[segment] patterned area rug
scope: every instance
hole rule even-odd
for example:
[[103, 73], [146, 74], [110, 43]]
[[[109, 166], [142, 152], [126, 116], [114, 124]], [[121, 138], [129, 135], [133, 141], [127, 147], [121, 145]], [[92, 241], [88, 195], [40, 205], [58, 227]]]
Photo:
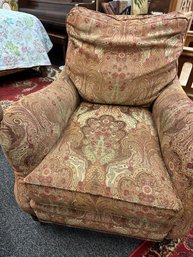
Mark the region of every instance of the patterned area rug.
[[163, 241], [159, 243], [155, 243], [146, 241], [142, 242], [129, 256], [130, 257], [193, 257], [193, 228], [188, 235], [184, 238], [180, 240], [181, 239], [173, 240], [163, 240]]
[[39, 90], [44, 87], [48, 85], [54, 80], [55, 80], [60, 71], [58, 68], [56, 68], [52, 67], [48, 69], [47, 76], [42, 78], [38, 70], [27, 70], [23, 72], [18, 73], [7, 76], [1, 77], [0, 84], [0, 102], [3, 108], [4, 109], [8, 108], [12, 103], [13, 101], [17, 101], [18, 100], [24, 96]]

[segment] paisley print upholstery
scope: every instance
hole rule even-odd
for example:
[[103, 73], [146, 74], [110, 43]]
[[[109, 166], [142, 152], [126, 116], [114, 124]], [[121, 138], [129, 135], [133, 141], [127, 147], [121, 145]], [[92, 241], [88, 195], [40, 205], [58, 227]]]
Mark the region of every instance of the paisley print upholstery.
[[113, 221], [119, 218], [124, 218], [124, 222], [128, 223], [129, 218], [135, 220], [136, 215], [140, 215], [140, 228], [145, 223], [149, 224], [149, 231], [152, 223], [168, 224], [163, 231], [167, 234], [169, 230], [176, 220], [176, 213], [180, 213], [182, 207], [181, 202], [176, 196], [160, 153], [159, 143], [156, 131], [153, 125], [152, 115], [147, 109], [132, 107], [122, 107], [107, 105], [88, 104], [83, 102], [71, 118], [60, 142], [44, 159], [24, 180], [29, 191], [30, 198], [38, 202], [47, 204], [47, 201], [53, 205], [57, 203], [59, 205], [75, 211], [86, 212], [90, 215], [94, 211], [102, 215], [105, 213], [111, 214]]
[[28, 96], [23, 98], [14, 104], [6, 111], [2, 124], [1, 122], [0, 141], [4, 151], [5, 152], [15, 171], [16, 179], [16, 183], [15, 190], [18, 202], [19, 202], [23, 209], [33, 212], [29, 206], [29, 200], [24, 192], [26, 191], [25, 186], [22, 179], [28, 174], [38, 165], [60, 138], [62, 132], [66, 126], [69, 118], [77, 106], [79, 101], [79, 97], [77, 92], [65, 74], [61, 74], [57, 81], [54, 82], [49, 86]]
[[156, 101], [153, 108], [153, 113], [160, 140], [161, 148], [164, 160], [171, 179], [177, 191], [179, 196], [183, 202], [183, 206], [184, 210], [183, 215], [180, 221], [169, 234], [168, 237], [172, 238], [175, 237], [180, 237], [182, 233], [185, 234], [193, 227], [193, 214], [192, 216], [193, 208], [193, 103], [186, 95], [180, 85], [178, 80], [175, 80], [160, 96]]
[[40, 220], [101, 231], [154, 240], [180, 237], [186, 234], [193, 224], [193, 105], [182, 89], [176, 76], [177, 59], [182, 49], [182, 38], [187, 26], [187, 19], [183, 14], [175, 13], [158, 16], [111, 16], [94, 12], [83, 8], [75, 8], [70, 13], [67, 20], [69, 43], [65, 68], [58, 79], [47, 87], [20, 100], [4, 113], [0, 128], [0, 143], [13, 168], [15, 175], [15, 197], [22, 210], [37, 216]]
[[1, 130], [0, 139], [5, 151], [9, 150], [9, 156], [14, 168], [15, 169], [25, 174], [30, 173], [41, 161], [48, 153], [50, 150], [56, 143], [60, 137], [62, 132], [66, 126], [70, 117], [78, 104], [79, 98], [78, 93], [67, 77], [62, 73], [60, 77], [49, 86], [28, 96], [23, 98], [14, 104], [7, 110], [2, 123], [1, 124]]
[[[49, 222], [53, 222], [61, 224], [67, 224], [74, 227], [77, 227], [93, 229], [104, 232], [113, 233], [129, 236], [130, 235], [134, 237], [143, 238], [147, 238], [153, 240], [161, 240], [166, 236], [168, 229], [168, 223], [160, 223], [155, 220], [148, 218], [144, 219], [140, 217], [140, 213], [146, 211], [145, 207], [139, 206], [135, 208], [137, 215], [127, 218], [110, 214], [106, 212], [99, 213], [95, 210], [90, 210], [84, 211], [76, 209], [67, 208], [60, 205], [54, 205], [40, 204], [32, 200], [31, 199], [30, 204], [40, 220]], [[152, 215], [147, 211], [145, 216]], [[155, 217], [161, 213], [156, 213]], [[103, 204], [106, 205], [106, 203]]]
[[69, 42], [66, 63], [66, 72], [69, 76], [83, 98], [88, 101], [98, 103], [102, 103], [128, 105], [147, 105], [152, 103], [157, 97], [165, 86], [175, 78], [177, 66], [177, 60], [182, 50], [183, 38], [183, 34], [186, 30], [188, 23], [188, 19], [182, 14], [173, 13], [159, 16], [121, 16], [107, 15], [82, 8], [75, 8], [69, 13], [67, 21], [67, 29], [69, 37]]
[[148, 110], [141, 108], [122, 107], [107, 105], [88, 104], [83, 102], [72, 116], [64, 133], [59, 143], [29, 175], [23, 180], [27, 183], [54, 188], [59, 188], [65, 190], [78, 192], [105, 197], [110, 199], [124, 201], [126, 207], [128, 203], [140, 204], [146, 206], [150, 206], [173, 211], [179, 211], [181, 204], [174, 192], [164, 163], [161, 156], [157, 134], [154, 128], [151, 114]]

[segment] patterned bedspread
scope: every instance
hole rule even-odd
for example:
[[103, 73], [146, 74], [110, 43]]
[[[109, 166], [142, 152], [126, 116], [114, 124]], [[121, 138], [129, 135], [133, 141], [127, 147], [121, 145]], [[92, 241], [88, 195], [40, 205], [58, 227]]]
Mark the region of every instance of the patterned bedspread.
[[0, 70], [4, 70], [18, 68], [24, 68], [36, 66], [46, 65], [50, 65], [50, 61], [47, 54], [52, 47], [52, 44], [43, 26], [39, 20], [35, 16], [25, 13], [2, 9], [0, 9]]

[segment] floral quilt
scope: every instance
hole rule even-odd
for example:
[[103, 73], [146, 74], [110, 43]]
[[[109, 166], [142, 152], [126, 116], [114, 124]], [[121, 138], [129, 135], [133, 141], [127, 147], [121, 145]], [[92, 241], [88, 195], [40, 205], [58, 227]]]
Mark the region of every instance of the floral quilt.
[[13, 11], [4, 9], [0, 9], [0, 70], [4, 70], [18, 68], [24, 68], [36, 66], [47, 65], [51, 64], [47, 53], [52, 48], [52, 44], [47, 33], [44, 28], [39, 19], [32, 15], [26, 13]]

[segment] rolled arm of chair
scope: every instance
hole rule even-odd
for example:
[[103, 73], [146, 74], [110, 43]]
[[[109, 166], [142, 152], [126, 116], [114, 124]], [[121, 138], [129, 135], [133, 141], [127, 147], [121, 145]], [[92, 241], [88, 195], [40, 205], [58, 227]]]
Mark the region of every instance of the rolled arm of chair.
[[4, 114], [3, 120], [0, 127], [0, 142], [5, 153], [15, 171], [19, 172], [22, 177], [24, 177], [32, 171], [42, 160], [56, 143], [60, 137], [62, 132], [66, 126], [70, 117], [79, 103], [79, 96], [71, 81], [62, 73], [61, 76], [55, 81], [45, 88], [27, 96], [12, 105]]
[[193, 102], [188, 98], [177, 79], [175, 79], [172, 84], [167, 87], [156, 100], [153, 106], [153, 116], [158, 133], [163, 158], [177, 193], [182, 202], [184, 209], [181, 219], [168, 236], [168, 238], [173, 237], [178, 237], [182, 231], [185, 234], [190, 230], [193, 225]]

